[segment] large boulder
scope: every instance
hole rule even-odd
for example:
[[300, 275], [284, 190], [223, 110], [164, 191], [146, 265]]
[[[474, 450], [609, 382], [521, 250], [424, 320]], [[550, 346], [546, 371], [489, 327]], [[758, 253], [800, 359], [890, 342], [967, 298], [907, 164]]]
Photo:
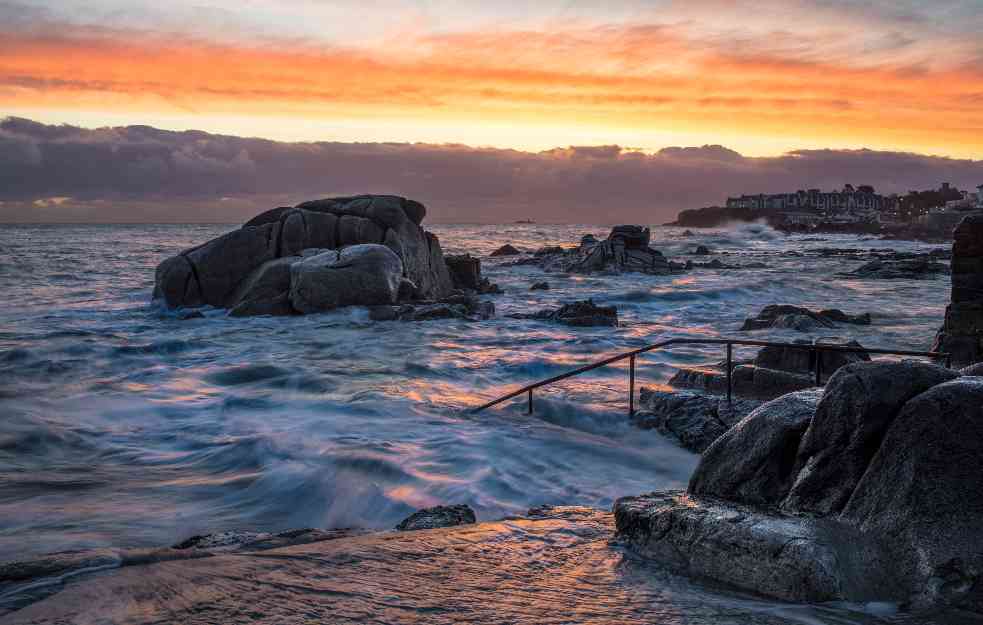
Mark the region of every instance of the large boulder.
[[934, 350], [950, 353], [954, 365], [964, 366], [983, 361], [983, 215], [965, 217], [955, 230], [952, 252], [952, 282], [951, 301], [946, 311], [944, 323], [936, 338]]
[[[437, 239], [419, 226], [426, 209], [419, 203], [396, 196], [358, 196], [310, 201], [294, 207], [280, 207], [255, 216], [241, 228], [165, 260], [158, 266], [155, 277], [154, 297], [171, 308], [207, 305], [238, 309], [240, 314], [271, 310], [267, 304], [246, 305], [249, 301], [268, 302], [254, 298], [241, 300], [243, 290], [260, 267], [271, 260], [294, 256], [310, 248], [338, 249], [361, 244], [386, 245], [400, 258], [404, 277], [415, 286], [414, 294], [422, 298], [439, 298], [450, 294], [453, 288], [450, 275]], [[273, 278], [263, 271], [262, 283]]]
[[396, 303], [404, 273], [401, 260], [389, 247], [376, 244], [364, 244], [344, 248], [340, 252], [329, 250], [303, 259], [290, 265], [290, 281], [289, 300], [294, 309], [302, 313], [322, 312], [349, 305], [378, 305]]
[[904, 405], [915, 396], [937, 385], [957, 377], [957, 373], [936, 365], [916, 361], [882, 362], [854, 364], [842, 368], [829, 380], [814, 417], [799, 446], [795, 463], [796, 478], [783, 507], [788, 510], [830, 514], [840, 511], [846, 503], [881, 443], [884, 434]]
[[619, 538], [642, 552], [687, 573], [708, 577], [749, 590], [796, 601], [896, 602], [917, 610], [942, 606], [983, 614], [983, 499], [983, 472], [983, 380], [924, 363], [882, 362], [847, 365], [834, 375], [819, 400], [802, 394], [781, 398], [750, 415], [708, 447], [686, 493], [671, 491], [621, 499], [614, 505]]
[[577, 273], [589, 273], [601, 271], [633, 271], [661, 275], [669, 274], [674, 269], [662, 253], [649, 247], [650, 235], [649, 229], [634, 225], [614, 226], [606, 241], [598, 241], [592, 237], [583, 239], [578, 253], [567, 263], [566, 270]]
[[740, 503], [777, 505], [785, 498], [791, 486], [797, 451], [802, 437], [811, 422], [821, 395], [818, 388], [788, 394], [761, 405], [716, 439], [703, 453], [700, 463], [689, 481], [689, 492], [699, 495], [707, 495]]
[[864, 279], [901, 279], [914, 280], [929, 279], [949, 273], [949, 266], [943, 263], [933, 261], [927, 258], [916, 258], [918, 259], [895, 260], [874, 260], [866, 263], [851, 272], [840, 274], [845, 277]]
[[893, 569], [906, 585], [923, 590], [913, 600], [923, 603], [948, 603], [983, 613], [983, 480], [980, 475], [983, 464], [983, 379], [966, 377], [935, 386], [908, 402], [886, 434], [840, 517], [869, 534], [889, 537], [897, 560]]
[[288, 315], [296, 312], [290, 304], [289, 295], [291, 280], [291, 265], [300, 260], [301, 256], [288, 256], [267, 261], [250, 274], [240, 285], [231, 303], [230, 316], [279, 315]]

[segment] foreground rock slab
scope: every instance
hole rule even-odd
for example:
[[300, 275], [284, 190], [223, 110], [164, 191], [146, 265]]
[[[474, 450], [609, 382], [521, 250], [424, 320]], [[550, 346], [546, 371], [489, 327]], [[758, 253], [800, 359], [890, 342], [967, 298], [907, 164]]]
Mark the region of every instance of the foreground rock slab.
[[710, 445], [692, 477], [687, 492], [665, 492], [619, 500], [615, 506], [619, 534], [639, 550], [678, 569], [784, 599], [803, 601], [892, 601], [919, 608], [942, 605], [983, 614], [983, 481], [983, 377], [967, 376], [925, 362], [903, 361], [849, 364], [836, 372], [818, 398], [802, 393], [784, 396], [755, 410]]

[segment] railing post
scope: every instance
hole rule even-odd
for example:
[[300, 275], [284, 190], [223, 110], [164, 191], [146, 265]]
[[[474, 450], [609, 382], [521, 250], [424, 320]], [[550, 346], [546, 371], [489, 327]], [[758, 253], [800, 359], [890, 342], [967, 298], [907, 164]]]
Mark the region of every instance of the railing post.
[[635, 371], [635, 356], [634, 354], [629, 357], [629, 416], [634, 416], [635, 412], [634, 403]]
[[528, 410], [527, 414], [532, 415], [533, 413], [533, 390], [530, 388], [528, 392]]
[[813, 349], [815, 360], [815, 384], [817, 387], [822, 386], [821, 379], [821, 372], [822, 368], [821, 361], [821, 355], [822, 351], [813, 347]]
[[726, 348], [727, 346], [726, 365], [727, 395], [728, 403], [732, 403], [733, 388], [732, 371], [732, 354], [733, 348], [732, 343], [727, 342]]

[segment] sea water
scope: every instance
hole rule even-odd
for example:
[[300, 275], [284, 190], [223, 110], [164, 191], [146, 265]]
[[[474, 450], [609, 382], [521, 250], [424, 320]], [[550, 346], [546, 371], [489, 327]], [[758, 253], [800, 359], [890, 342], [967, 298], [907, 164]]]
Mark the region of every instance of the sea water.
[[[627, 418], [627, 368], [619, 363], [537, 392], [534, 415], [525, 414], [525, 397], [476, 415], [467, 410], [519, 386], [613, 354], [674, 336], [795, 339], [834, 335], [877, 347], [928, 350], [950, 294], [948, 276], [919, 280], [860, 280], [839, 276], [863, 261], [818, 253], [823, 248], [925, 251], [939, 246], [837, 235], [787, 236], [754, 224], [687, 234], [678, 228], [654, 228], [652, 245], [676, 261], [720, 258], [728, 264], [764, 263], [765, 268], [732, 270], [697, 269], [669, 276], [560, 274], [486, 255], [505, 242], [530, 251], [545, 245], [574, 245], [587, 233], [605, 237], [605, 226], [519, 224], [490, 226], [430, 225], [446, 253], [468, 252], [482, 257], [484, 274], [506, 291], [491, 297], [499, 314], [489, 321], [372, 322], [363, 308], [299, 317], [228, 318], [222, 310], [205, 310], [203, 318], [186, 319], [151, 303], [154, 268], [162, 259], [228, 231], [235, 225], [92, 225], [0, 226], [0, 562], [66, 549], [162, 546], [194, 534], [234, 528], [268, 531], [310, 526], [390, 528], [418, 507], [460, 502], [474, 507], [480, 520], [495, 520], [546, 503], [609, 509], [616, 497], [685, 485], [699, 458], [653, 432], [633, 428]], [[873, 324], [804, 334], [789, 330], [739, 333], [743, 319], [776, 302], [873, 314]], [[620, 327], [579, 328], [505, 316], [586, 298], [618, 308]], [[721, 347], [686, 346], [649, 354], [638, 361], [637, 386], [664, 384], [678, 367], [720, 361]], [[709, 258], [688, 255], [698, 243], [713, 250]], [[531, 283], [545, 280], [551, 289], [530, 291]]]

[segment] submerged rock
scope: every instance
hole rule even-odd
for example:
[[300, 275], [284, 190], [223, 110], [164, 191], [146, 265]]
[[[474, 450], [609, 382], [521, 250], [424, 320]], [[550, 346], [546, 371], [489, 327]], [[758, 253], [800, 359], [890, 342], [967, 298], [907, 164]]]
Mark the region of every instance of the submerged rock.
[[518, 255], [522, 252], [510, 244], [506, 244], [493, 251], [490, 255], [492, 257], [497, 257]]
[[[363, 244], [384, 246], [393, 252], [400, 262], [401, 277], [413, 284], [416, 297], [437, 298], [448, 295], [452, 289], [451, 279], [437, 238], [419, 227], [426, 209], [417, 202], [394, 196], [357, 196], [304, 202], [296, 207], [282, 207], [260, 214], [238, 229], [163, 261], [156, 269], [154, 297], [172, 308], [208, 305], [235, 310], [237, 315], [264, 314], [287, 314], [301, 309], [289, 310], [285, 296], [291, 289], [285, 287], [286, 265], [303, 261], [295, 258], [307, 250], [336, 251]], [[341, 294], [324, 300], [369, 300], [368, 296]], [[267, 263], [290, 257], [292, 262]]]
[[594, 305], [592, 299], [564, 304], [558, 309], [545, 309], [532, 314], [514, 313], [508, 317], [519, 319], [533, 319], [551, 321], [573, 326], [618, 326], [618, 320], [616, 307], [606, 307]]
[[845, 277], [868, 279], [929, 279], [941, 274], [949, 274], [949, 267], [943, 263], [933, 261], [928, 258], [918, 258], [906, 260], [873, 260], [850, 272], [840, 274]]
[[549, 290], [550, 286], [548, 282], [543, 281], [541, 282], [537, 282], [533, 284], [530, 288], [530, 290]]
[[460, 319], [470, 321], [477, 321], [491, 319], [495, 314], [495, 308], [493, 303], [488, 301], [480, 301], [472, 295], [464, 294], [449, 297], [437, 302], [417, 302], [392, 306], [374, 306], [369, 309], [371, 319], [377, 321], [425, 321], [439, 319]]
[[438, 506], [417, 511], [399, 523], [395, 529], [399, 531], [408, 531], [449, 527], [476, 523], [476, 516], [474, 512], [468, 505]]

